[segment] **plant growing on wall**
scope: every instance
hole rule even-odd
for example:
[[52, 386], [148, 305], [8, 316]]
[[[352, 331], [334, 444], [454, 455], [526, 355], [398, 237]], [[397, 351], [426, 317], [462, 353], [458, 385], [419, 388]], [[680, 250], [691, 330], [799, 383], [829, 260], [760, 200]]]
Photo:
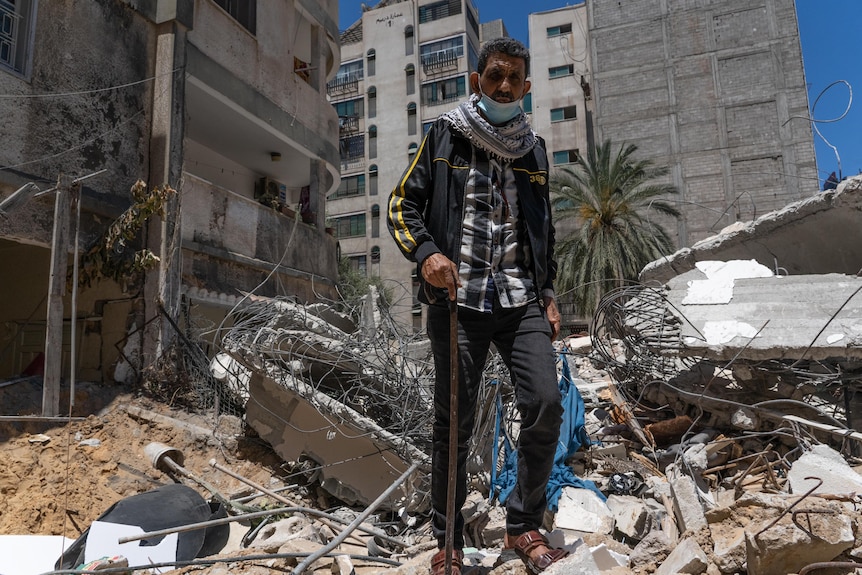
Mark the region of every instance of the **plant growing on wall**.
[[167, 185], [148, 190], [145, 182], [138, 180], [131, 188], [132, 203], [128, 209], [110, 225], [98, 240], [91, 245], [81, 257], [79, 276], [79, 286], [88, 287], [101, 278], [111, 279], [124, 286], [136, 282], [142, 273], [156, 266], [160, 262], [159, 257], [147, 248], [136, 248], [140, 243], [139, 235], [146, 222], [154, 215], [165, 216], [165, 204], [176, 191]]

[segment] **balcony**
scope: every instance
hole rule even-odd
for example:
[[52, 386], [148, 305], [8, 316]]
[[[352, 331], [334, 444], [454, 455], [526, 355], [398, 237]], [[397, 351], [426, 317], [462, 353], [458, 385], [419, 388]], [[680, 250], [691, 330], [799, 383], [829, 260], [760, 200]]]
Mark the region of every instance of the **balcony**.
[[338, 76], [327, 84], [327, 94], [331, 97], [345, 96], [343, 95], [358, 93], [359, 89], [359, 81], [363, 77], [359, 74], [346, 74], [348, 75]]
[[430, 75], [450, 71], [458, 68], [458, 64], [460, 57], [456, 49], [448, 49], [427, 53], [421, 55], [421, 63], [424, 73]]
[[358, 115], [353, 115], [351, 116], [339, 116], [339, 132], [340, 136], [344, 136], [358, 133], [360, 128], [359, 117]]

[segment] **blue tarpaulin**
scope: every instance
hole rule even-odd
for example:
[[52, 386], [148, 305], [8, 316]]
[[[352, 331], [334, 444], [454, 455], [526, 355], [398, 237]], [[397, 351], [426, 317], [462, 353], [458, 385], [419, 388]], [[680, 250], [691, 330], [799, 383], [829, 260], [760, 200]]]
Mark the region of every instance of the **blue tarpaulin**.
[[[546, 491], [549, 511], [555, 512], [558, 508], [558, 502], [564, 486], [572, 486], [593, 490], [604, 502], [606, 498], [592, 481], [579, 478], [565, 462], [583, 446], [592, 444], [585, 430], [585, 409], [583, 399], [577, 387], [573, 382], [567, 358], [561, 354], [562, 372], [559, 383], [564, 411], [553, 467]], [[515, 487], [517, 475], [517, 452], [508, 440], [504, 440], [504, 463], [500, 473], [496, 474], [497, 464], [496, 457], [493, 464], [491, 482], [492, 494], [496, 492], [500, 503], [504, 502]], [[503, 411], [502, 403], [498, 393], [497, 400], [497, 418], [494, 444], [498, 445], [500, 435], [502, 431]]]

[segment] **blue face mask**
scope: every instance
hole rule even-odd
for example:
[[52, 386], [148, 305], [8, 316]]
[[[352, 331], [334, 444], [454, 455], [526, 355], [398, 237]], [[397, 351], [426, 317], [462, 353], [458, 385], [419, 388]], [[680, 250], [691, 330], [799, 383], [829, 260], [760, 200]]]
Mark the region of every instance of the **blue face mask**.
[[480, 91], [481, 97], [477, 105], [483, 113], [490, 123], [497, 125], [505, 124], [517, 116], [521, 111], [521, 99], [505, 103], [498, 102], [483, 93], [480, 85]]

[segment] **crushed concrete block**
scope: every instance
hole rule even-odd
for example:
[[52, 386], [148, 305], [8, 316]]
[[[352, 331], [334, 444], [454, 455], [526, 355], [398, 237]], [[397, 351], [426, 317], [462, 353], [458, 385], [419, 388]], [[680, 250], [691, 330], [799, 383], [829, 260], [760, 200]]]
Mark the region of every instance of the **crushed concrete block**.
[[581, 544], [565, 558], [553, 564], [542, 573], [545, 575], [600, 575], [601, 571], [594, 558], [590, 549], [587, 545]]
[[622, 566], [627, 567], [629, 562], [628, 556], [614, 551], [610, 549], [604, 543], [590, 548], [596, 564], [602, 572]]
[[821, 478], [824, 482], [813, 492], [820, 494], [839, 494], [858, 493], [862, 492], [862, 476], [855, 472], [838, 452], [826, 445], [816, 445], [793, 463], [788, 475], [790, 488], [793, 493], [805, 493], [816, 485], [817, 481], [804, 479], [810, 476]]
[[312, 541], [322, 542], [320, 538], [316, 533], [316, 529], [310, 521], [304, 517], [297, 515], [266, 525], [249, 546], [257, 549], [261, 549], [269, 553], [274, 553], [288, 541], [299, 538]]
[[631, 567], [636, 571], [641, 571], [641, 569], [653, 564], [659, 564], [667, 557], [671, 550], [672, 543], [666, 534], [657, 530], [653, 530], [644, 537], [633, 550], [630, 556]]
[[587, 355], [592, 349], [592, 340], [591, 336], [584, 336], [580, 337], [570, 337], [565, 340], [566, 345], [571, 353], [578, 355]]
[[554, 527], [559, 528], [591, 533], [601, 533], [610, 534], [614, 527], [614, 518], [606, 503], [593, 491], [566, 485], [562, 490], [558, 505], [558, 510], [554, 519]]
[[706, 554], [697, 542], [691, 538], [687, 538], [680, 542], [655, 572], [655, 575], [673, 575], [677, 573], [683, 573], [693, 575], [699, 575], [707, 569], [708, 562]]
[[840, 507], [835, 506], [835, 513], [810, 513], [802, 522], [804, 528], [793, 523], [789, 514], [776, 524], [755, 537], [771, 520], [759, 524], [753, 524], [746, 534], [746, 552], [748, 575], [784, 575], [788, 573], [795, 573], [811, 563], [830, 561], [846, 550], [851, 549], [855, 543], [852, 518], [840, 513]]
[[744, 570], [746, 558], [746, 550], [745, 531], [743, 527], [737, 525], [717, 524], [710, 526], [711, 535], [714, 545], [713, 549], [714, 561], [722, 573], [737, 573]]
[[682, 475], [670, 481], [673, 506], [674, 512], [681, 532], [693, 532], [707, 526], [705, 514], [698, 495], [698, 491], [694, 481], [690, 476]]
[[551, 546], [557, 548], [562, 548], [572, 552], [579, 546], [584, 544], [583, 539], [578, 532], [565, 529], [560, 529], [558, 528], [546, 533], [546, 536]]
[[612, 514], [615, 522], [616, 529], [628, 537], [639, 541], [645, 536], [649, 529], [650, 524], [649, 519], [649, 513], [645, 504], [637, 497], [625, 495], [610, 495], [606, 503]]
[[348, 555], [337, 555], [334, 559], [332, 570], [333, 575], [355, 575], [355, 570], [352, 561]]

